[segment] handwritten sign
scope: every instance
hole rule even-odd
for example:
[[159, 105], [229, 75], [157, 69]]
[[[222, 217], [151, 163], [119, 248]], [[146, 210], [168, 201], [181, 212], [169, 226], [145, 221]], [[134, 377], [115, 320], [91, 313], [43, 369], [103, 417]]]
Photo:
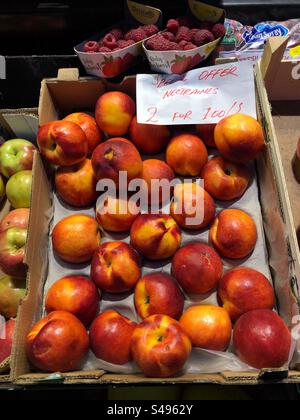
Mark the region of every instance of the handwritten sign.
[[227, 116], [237, 113], [243, 113], [256, 118], [256, 100], [253, 67], [249, 62], [240, 62], [193, 70], [181, 76], [175, 75], [137, 75], [137, 117], [139, 123], [158, 125], [211, 124], [217, 123]]

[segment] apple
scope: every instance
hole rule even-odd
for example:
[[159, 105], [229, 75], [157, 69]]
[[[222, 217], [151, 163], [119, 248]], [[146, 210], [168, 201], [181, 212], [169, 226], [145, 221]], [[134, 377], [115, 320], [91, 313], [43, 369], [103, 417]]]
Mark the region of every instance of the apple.
[[130, 362], [132, 360], [130, 347], [133, 333], [137, 325], [137, 324], [113, 310], [107, 310], [98, 316], [93, 323], [90, 330], [90, 345], [91, 349], [97, 358], [116, 365], [123, 365]]
[[1, 174], [7, 178], [9, 178], [16, 173], [25, 170], [32, 170], [33, 161], [34, 153], [37, 149], [32, 143], [26, 140], [22, 139], [12, 139], [4, 142], [0, 148], [0, 170]]
[[17, 279], [10, 276], [5, 276], [0, 279], [0, 314], [8, 319], [17, 317], [17, 315], [20, 302], [26, 295], [26, 279]]
[[189, 339], [178, 322], [170, 317], [163, 315], [154, 315], [144, 320], [139, 326], [137, 326], [133, 334], [131, 345], [131, 349], [134, 360], [145, 375], [149, 377], [164, 378], [171, 377], [177, 374], [182, 370], [190, 355], [191, 351], [191, 343]]
[[150, 273], [139, 280], [139, 281], [135, 289], [135, 305], [138, 315], [143, 319], [147, 318], [152, 315], [162, 314], [170, 316], [172, 318], [176, 319], [180, 317], [182, 313], [184, 305], [184, 295], [173, 278], [167, 274], [163, 273]]
[[270, 310], [254, 310], [243, 315], [237, 322], [234, 329], [233, 340], [237, 354], [243, 362], [257, 369], [275, 368], [279, 368], [283, 367], [289, 358], [292, 340], [291, 333], [282, 319], [274, 312]]
[[32, 170], [24, 170], [26, 171], [21, 171], [13, 175], [8, 181], [6, 187], [6, 191], [7, 197], [12, 207], [16, 209], [21, 208], [30, 208], [31, 200], [32, 178]]
[[79, 125], [69, 121], [54, 121], [40, 127], [37, 138], [39, 148], [41, 153], [49, 163], [59, 166], [72, 166], [86, 159], [88, 152], [88, 141], [85, 133]]
[[16, 322], [15, 320], [9, 320], [4, 324], [0, 326], [0, 363], [2, 363], [11, 355], [15, 328]]
[[3, 179], [3, 178], [0, 174], [0, 203], [2, 202], [6, 194], [6, 189]]
[[46, 296], [45, 307], [48, 314], [54, 311], [66, 311], [71, 313], [79, 319], [84, 324], [88, 326], [95, 318], [99, 309], [100, 296], [95, 285], [87, 277], [73, 275], [64, 277], [54, 283], [48, 291]]
[[0, 266], [3, 272], [8, 275], [19, 278], [24, 278], [26, 275], [26, 268], [24, 264], [25, 248], [27, 237], [27, 232], [29, 220], [29, 209], [17, 209], [9, 213], [0, 223]]
[[75, 316], [68, 312], [62, 311], [56, 311], [51, 313], [36, 324], [29, 333], [26, 340], [26, 352], [29, 359], [33, 366], [42, 371], [47, 372], [66, 372], [79, 370], [88, 352], [89, 346], [89, 338], [85, 327]]
[[91, 160], [87, 159], [77, 164], [72, 166], [60, 168], [56, 171], [55, 180], [56, 189], [60, 197], [68, 204], [75, 207], [88, 207], [92, 205], [96, 202], [98, 195], [96, 189], [97, 185], [97, 181], [92, 168]]

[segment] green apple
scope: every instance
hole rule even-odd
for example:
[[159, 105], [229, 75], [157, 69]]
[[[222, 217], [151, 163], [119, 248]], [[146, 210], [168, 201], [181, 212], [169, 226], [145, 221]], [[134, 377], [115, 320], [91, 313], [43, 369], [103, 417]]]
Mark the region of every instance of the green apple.
[[29, 208], [31, 200], [32, 176], [32, 170], [26, 170], [17, 173], [12, 176], [7, 183], [6, 188], [6, 193], [7, 197], [13, 208], [17, 209], [20, 208]]
[[8, 178], [18, 172], [25, 170], [30, 170], [32, 169], [34, 153], [37, 149], [32, 143], [26, 140], [22, 139], [13, 139], [5, 142], [3, 144], [0, 148], [0, 170], [1, 174]]
[[12, 318], [16, 318], [20, 301], [20, 300], [24, 298], [26, 294], [26, 279], [18, 279], [8, 276], [6, 276], [0, 279], [0, 314], [8, 319]]
[[0, 174], [0, 203], [1, 203], [5, 195], [5, 193], [6, 191], [4, 182], [2, 177]]
[[14, 278], [26, 278], [26, 267], [24, 263], [25, 252], [29, 219], [30, 211], [28, 208], [22, 208], [20, 209], [16, 209], [7, 214], [0, 223], [0, 267], [3, 273]]

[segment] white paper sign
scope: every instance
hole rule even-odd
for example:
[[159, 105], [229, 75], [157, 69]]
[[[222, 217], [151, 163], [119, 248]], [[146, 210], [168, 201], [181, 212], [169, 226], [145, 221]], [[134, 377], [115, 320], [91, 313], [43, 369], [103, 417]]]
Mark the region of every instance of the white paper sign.
[[137, 117], [139, 123], [158, 125], [209, 124], [215, 124], [227, 116], [237, 113], [243, 113], [256, 118], [256, 99], [253, 66], [248, 62], [242, 62], [215, 66], [193, 70], [183, 75], [137, 75]]

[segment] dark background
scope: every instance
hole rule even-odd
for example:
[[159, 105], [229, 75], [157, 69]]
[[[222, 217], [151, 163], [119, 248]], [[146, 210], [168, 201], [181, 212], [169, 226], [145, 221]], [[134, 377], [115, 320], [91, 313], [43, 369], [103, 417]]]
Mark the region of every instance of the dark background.
[[[0, 0], [0, 55], [6, 56], [7, 64], [7, 80], [0, 80], [0, 108], [36, 107], [38, 103], [40, 83], [44, 77], [56, 77], [59, 67], [80, 67], [82, 75], [84, 73], [76, 56], [74, 56], [73, 47], [83, 40], [109, 26], [122, 18], [123, 12], [123, 0], [100, 0], [96, 3], [86, 0], [79, 6], [74, 2], [66, 1], [53, 7], [46, 4], [32, 1], [6, 1]], [[0, 400], [75, 399], [91, 400], [152, 399], [156, 400], [173, 399], [186, 401], [190, 399], [235, 400], [299, 400], [299, 387], [291, 385], [270, 385], [240, 388], [198, 385], [191, 386], [155, 387], [121, 387], [44, 387], [14, 390], [0, 390]], [[266, 20], [284, 20], [292, 18], [300, 18], [300, 0], [232, 0], [214, 1], [206, 0], [207, 3], [219, 5], [226, 9], [228, 17], [251, 25]], [[166, 19], [184, 14], [186, 0], [147, 0], [145, 3], [161, 8]], [[144, 69], [134, 69], [135, 72]]]
[[[46, 77], [56, 77], [59, 67], [79, 67], [82, 75], [84, 72], [80, 63], [73, 51], [73, 47], [83, 40], [122, 19], [124, 0], [113, 0], [93, 2], [86, 0], [80, 3], [65, 1], [51, 6], [47, 3], [32, 1], [6, 1], [0, 0], [0, 55], [6, 56], [7, 64], [7, 77], [6, 81], [0, 80], [0, 108], [13, 108], [36, 107], [38, 103], [40, 84], [41, 80]], [[267, 19], [278, 20], [300, 17], [300, 0], [207, 0], [207, 3], [218, 5], [225, 8], [229, 17], [251, 25]], [[186, 0], [146, 0], [145, 3], [161, 8], [166, 19], [184, 14]], [[144, 68], [133, 68], [133, 72], [148, 72], [148, 65]]]

